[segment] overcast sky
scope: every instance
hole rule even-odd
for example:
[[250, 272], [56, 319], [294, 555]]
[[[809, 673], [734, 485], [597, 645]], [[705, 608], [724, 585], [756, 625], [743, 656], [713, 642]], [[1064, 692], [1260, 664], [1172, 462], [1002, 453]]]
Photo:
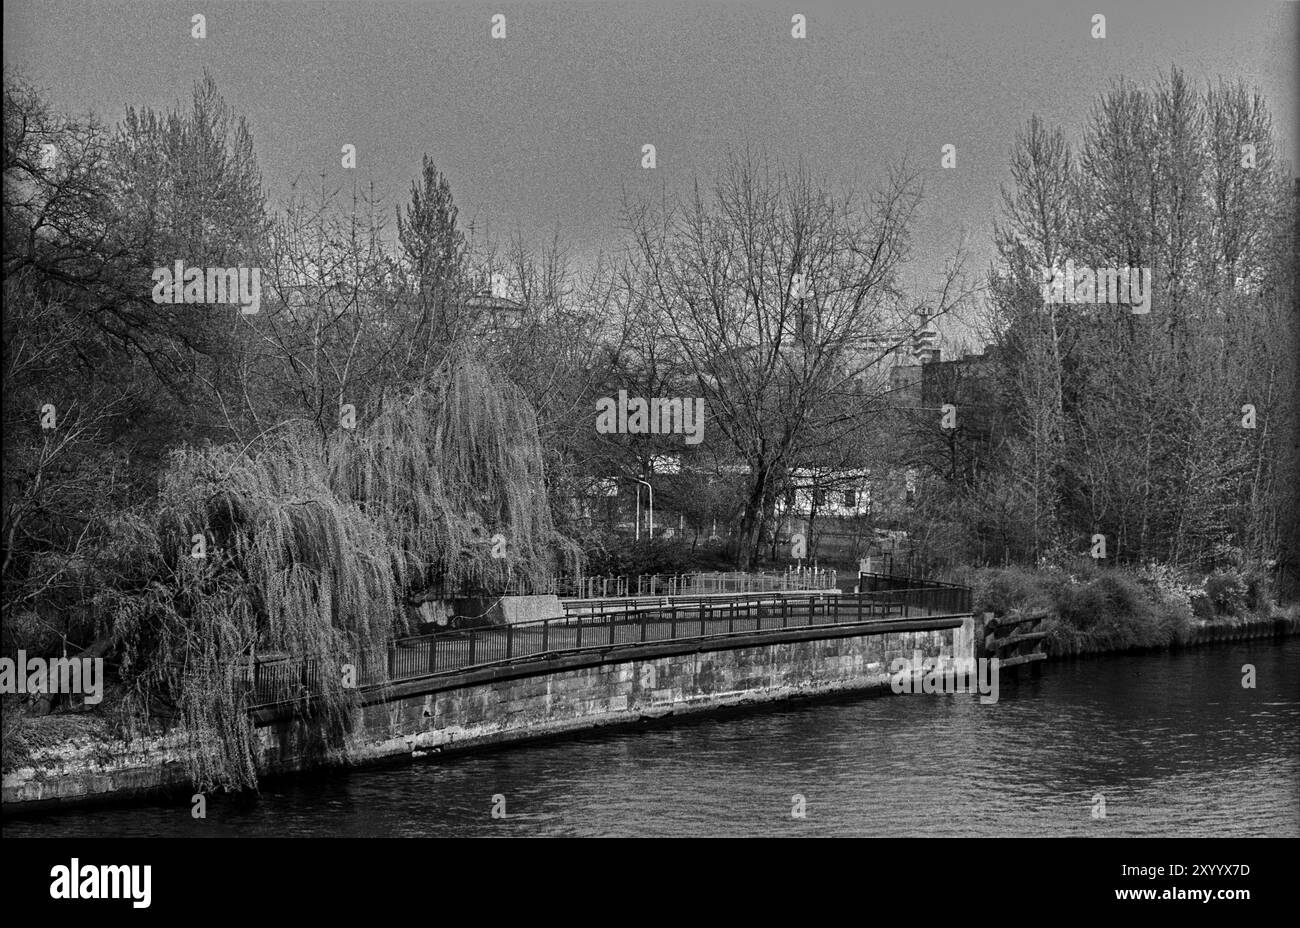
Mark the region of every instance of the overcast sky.
[[[1013, 136], [1033, 112], [1076, 132], [1096, 96], [1120, 75], [1148, 84], [1175, 63], [1199, 83], [1211, 77], [1241, 78], [1265, 91], [1292, 165], [1296, 159], [1297, 3], [1248, 1], [932, 2], [928, 0], [841, 3], [483, 2], [134, 2], [5, 0], [4, 57], [59, 106], [117, 121], [127, 104], [165, 107], [188, 98], [193, 81], [210, 68], [227, 100], [249, 118], [268, 190], [281, 197], [294, 177], [373, 180], [390, 207], [404, 196], [425, 151], [448, 176], [463, 219], [488, 224], [494, 237], [521, 231], [530, 241], [547, 238], [555, 227], [580, 257], [617, 240], [623, 191], [682, 190], [696, 172], [706, 175], [728, 147], [751, 143], [782, 159], [802, 158], [835, 181], [871, 186], [900, 157], [924, 171], [927, 197], [915, 234], [914, 281], [930, 282], [965, 231], [980, 267], [991, 258], [990, 236]], [[345, 173], [338, 162], [344, 142], [358, 145], [359, 170]], [[940, 145], [957, 145], [957, 169], [940, 170]], [[790, 38], [793, 13], [808, 15], [807, 39]], [[190, 16], [206, 14], [208, 38], [190, 38]], [[641, 145], [657, 146], [657, 170], [640, 168]], [[489, 37], [491, 14], [506, 15], [506, 39]], [[1105, 40], [1090, 38], [1092, 14], [1107, 15]]]

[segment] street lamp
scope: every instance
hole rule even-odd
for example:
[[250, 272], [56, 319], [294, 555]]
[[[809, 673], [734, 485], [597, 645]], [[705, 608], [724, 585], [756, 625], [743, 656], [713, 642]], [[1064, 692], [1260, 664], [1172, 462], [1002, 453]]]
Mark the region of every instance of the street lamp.
[[[653, 540], [653, 530], [654, 526], [653, 509], [653, 489], [650, 483], [646, 480], [639, 478], [635, 478], [639, 484], [643, 484], [647, 487], [648, 493], [648, 536], [649, 540]], [[637, 540], [639, 540], [639, 528], [640, 524], [639, 517], [639, 486], [638, 489], [638, 509], [637, 532]]]

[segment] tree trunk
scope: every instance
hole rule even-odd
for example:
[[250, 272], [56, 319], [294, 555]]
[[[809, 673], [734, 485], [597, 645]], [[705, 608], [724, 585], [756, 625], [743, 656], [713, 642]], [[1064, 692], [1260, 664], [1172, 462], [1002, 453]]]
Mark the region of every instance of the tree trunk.
[[754, 468], [753, 482], [746, 500], [741, 522], [736, 559], [738, 569], [749, 570], [757, 563], [760, 549], [766, 491], [769, 478], [770, 466], [765, 463]]

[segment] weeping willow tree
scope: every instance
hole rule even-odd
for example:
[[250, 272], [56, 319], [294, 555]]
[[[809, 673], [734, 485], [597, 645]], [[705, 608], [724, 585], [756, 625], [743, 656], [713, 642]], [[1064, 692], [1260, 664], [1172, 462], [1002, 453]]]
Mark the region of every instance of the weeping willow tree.
[[[387, 398], [373, 421], [322, 438], [308, 425], [288, 423], [249, 446], [175, 451], [150, 511], [123, 514], [114, 524], [117, 581], [100, 598], [111, 614], [130, 718], [142, 722], [166, 708], [188, 734], [190, 775], [198, 789], [235, 789], [257, 785], [254, 742], [248, 711], [250, 673], [261, 655], [288, 654], [295, 668], [312, 667], [310, 692], [296, 673], [273, 677], [274, 697], [311, 716], [323, 753], [336, 760], [348, 757], [356, 689], [344, 685], [343, 665], [384, 651], [393, 636], [407, 630], [405, 604], [412, 591], [434, 585], [485, 590], [537, 583], [554, 569], [556, 556], [574, 557], [575, 546], [557, 535], [551, 523], [535, 416], [519, 389], [476, 361], [449, 361], [407, 396]], [[386, 660], [367, 665], [383, 682]]]
[[499, 591], [508, 587], [537, 588], [553, 573], [557, 556], [573, 558], [577, 549], [557, 536], [545, 496], [541, 446], [535, 414], [523, 391], [480, 364], [447, 363], [413, 395], [386, 405], [372, 427], [352, 437], [340, 437], [340, 453], [332, 454], [334, 486], [359, 504], [401, 550], [405, 570], [413, 585], [434, 586], [453, 593]]

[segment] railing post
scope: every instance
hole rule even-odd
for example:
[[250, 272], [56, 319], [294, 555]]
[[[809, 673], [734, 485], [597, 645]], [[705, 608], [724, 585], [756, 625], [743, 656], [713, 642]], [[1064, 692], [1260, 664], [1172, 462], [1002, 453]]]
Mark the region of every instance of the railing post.
[[706, 634], [705, 627], [705, 602], [702, 600], [699, 607], [700, 617], [700, 635], [703, 636]]
[[782, 627], [783, 629], [788, 627], [788, 611], [789, 601], [787, 597], [783, 596], [781, 598], [781, 607]]
[[434, 633], [430, 638], [429, 673], [435, 673], [437, 669], [437, 662], [436, 657], [438, 636]]
[[507, 624], [506, 629], [506, 659], [508, 660], [512, 658], [512, 633], [513, 627], [511, 624]]
[[643, 644], [646, 640], [646, 614], [642, 611], [641, 616], [640, 640]]
[[616, 614], [613, 612], [608, 613], [609, 627], [609, 644], [612, 645], [615, 643]]
[[808, 620], [807, 624], [810, 626], [814, 624], [815, 612], [815, 598], [810, 596], [809, 601]]
[[549, 648], [548, 640], [549, 636], [549, 628], [550, 620], [544, 620], [542, 627], [542, 652], [545, 653]]
[[477, 634], [476, 630], [470, 629], [469, 634], [468, 663], [472, 665], [475, 663], [475, 657]]

